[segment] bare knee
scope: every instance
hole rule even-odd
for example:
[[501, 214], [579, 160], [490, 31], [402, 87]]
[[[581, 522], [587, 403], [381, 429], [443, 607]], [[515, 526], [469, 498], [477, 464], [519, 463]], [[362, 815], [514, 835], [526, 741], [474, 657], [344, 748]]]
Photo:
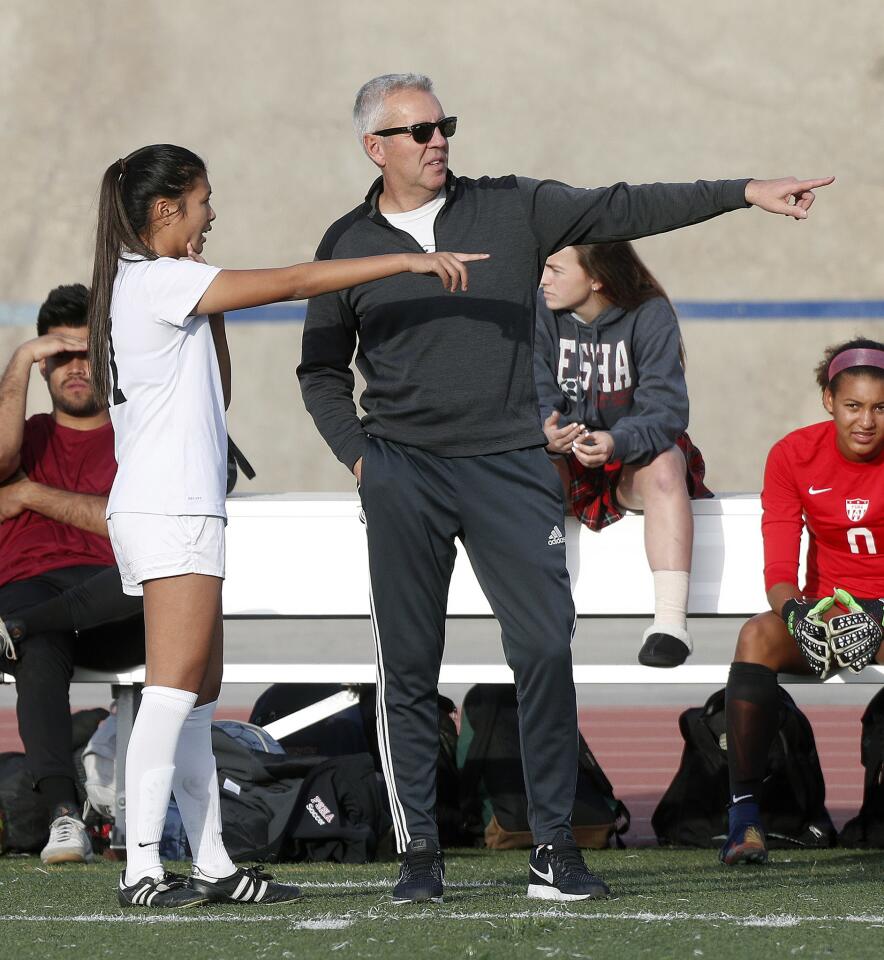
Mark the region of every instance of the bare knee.
[[647, 485], [648, 489], [646, 495], [664, 498], [669, 498], [681, 495], [686, 497], [687, 491], [685, 478], [686, 470], [685, 458], [678, 447], [672, 447], [658, 455], [653, 461], [644, 468], [648, 473]]
[[778, 670], [789, 664], [794, 658], [795, 650], [794, 643], [781, 619], [771, 612], [754, 616], [744, 624], [739, 633], [734, 661], [762, 664], [773, 670]]
[[679, 447], [673, 447], [662, 452], [648, 464], [640, 467], [625, 467], [617, 491], [618, 498], [628, 507], [643, 508], [650, 502], [671, 501], [674, 497], [687, 499], [686, 466], [684, 457]]

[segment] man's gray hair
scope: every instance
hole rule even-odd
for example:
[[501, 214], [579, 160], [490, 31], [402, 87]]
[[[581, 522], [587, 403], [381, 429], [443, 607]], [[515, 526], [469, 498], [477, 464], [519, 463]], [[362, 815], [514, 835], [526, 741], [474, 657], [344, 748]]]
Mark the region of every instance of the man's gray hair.
[[360, 141], [367, 134], [379, 129], [383, 119], [386, 96], [401, 90], [418, 90], [433, 93], [432, 79], [422, 74], [410, 73], [379, 75], [365, 83], [357, 93], [353, 110], [353, 123]]

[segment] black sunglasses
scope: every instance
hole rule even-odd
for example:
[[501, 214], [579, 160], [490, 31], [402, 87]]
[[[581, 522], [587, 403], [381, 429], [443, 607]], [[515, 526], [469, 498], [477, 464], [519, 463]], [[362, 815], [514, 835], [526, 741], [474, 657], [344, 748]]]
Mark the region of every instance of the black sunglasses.
[[407, 126], [388, 128], [383, 130], [375, 131], [373, 135], [382, 136], [390, 136], [400, 134], [410, 134], [416, 143], [421, 144], [428, 143], [432, 138], [437, 127], [444, 138], [449, 139], [455, 134], [457, 123], [457, 116], [450, 116], [435, 122], [421, 122]]

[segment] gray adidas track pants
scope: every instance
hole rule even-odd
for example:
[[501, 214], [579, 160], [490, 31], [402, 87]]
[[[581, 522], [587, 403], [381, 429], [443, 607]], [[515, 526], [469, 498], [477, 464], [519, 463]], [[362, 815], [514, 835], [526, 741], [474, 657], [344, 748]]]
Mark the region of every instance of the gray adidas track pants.
[[437, 686], [443, 650], [448, 589], [456, 553], [455, 538], [460, 536], [479, 582], [501, 626], [505, 657], [515, 676], [530, 825], [537, 844], [551, 841], [558, 830], [569, 827], [576, 786], [577, 752], [577, 715], [571, 655], [575, 613], [565, 559], [563, 503], [559, 476], [541, 447], [473, 457], [441, 458], [419, 449], [371, 437], [363, 461], [360, 491], [366, 520], [371, 583], [372, 620], [377, 657], [379, 743], [400, 852], [413, 837], [437, 837], [435, 810], [438, 745]]

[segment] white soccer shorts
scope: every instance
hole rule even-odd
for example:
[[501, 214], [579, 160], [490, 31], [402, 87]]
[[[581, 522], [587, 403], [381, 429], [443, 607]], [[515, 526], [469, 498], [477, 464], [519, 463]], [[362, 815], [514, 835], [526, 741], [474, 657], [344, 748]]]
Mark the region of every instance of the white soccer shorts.
[[109, 536], [120, 573], [124, 594], [135, 596], [143, 595], [143, 581], [193, 573], [225, 578], [225, 519], [221, 517], [192, 515], [175, 516], [141, 513], [114, 513], [108, 520]]

